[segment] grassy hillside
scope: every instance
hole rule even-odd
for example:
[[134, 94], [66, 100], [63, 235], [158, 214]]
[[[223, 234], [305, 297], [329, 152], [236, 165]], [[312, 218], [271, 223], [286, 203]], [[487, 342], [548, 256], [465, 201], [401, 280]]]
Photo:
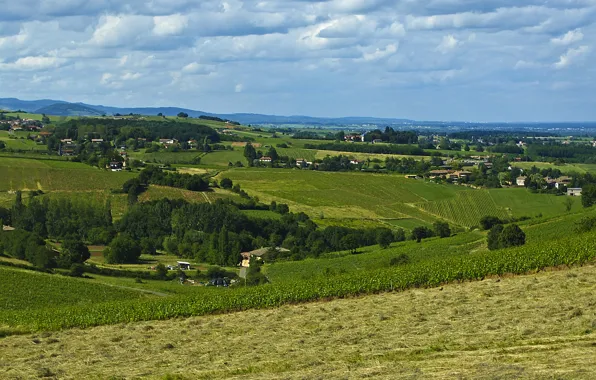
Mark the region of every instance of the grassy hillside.
[[596, 371], [596, 317], [593, 306], [593, 291], [596, 286], [596, 267], [589, 266], [564, 271], [544, 272], [527, 276], [449, 285], [436, 289], [408, 291], [269, 309], [165, 321], [155, 321], [34, 335], [12, 336], [0, 340], [0, 378], [32, 378], [52, 376], [64, 378], [85, 378], [91, 374], [98, 378], [198, 379], [231, 378], [237, 379], [370, 378], [403, 379], [420, 378], [472, 378], [476, 379], [525, 378], [590, 379]]
[[109, 301], [136, 299], [147, 296], [142, 293], [131, 290], [90, 283], [84, 280], [4, 267], [0, 267], [0, 309], [4, 311], [19, 311], [33, 309], [38, 310], [46, 308], [55, 308], [64, 306], [85, 305]]
[[[542, 194], [533, 194], [524, 189], [503, 189], [477, 190], [460, 186], [436, 184], [428, 181], [407, 179], [403, 176], [352, 172], [318, 172], [302, 170], [248, 169], [231, 169], [221, 174], [219, 178], [228, 177], [238, 184], [250, 194], [258, 196], [260, 200], [266, 202], [275, 201], [289, 204], [293, 211], [303, 211], [316, 219], [326, 219], [322, 224], [337, 224], [346, 225], [346, 220], [375, 220], [398, 227], [410, 229], [416, 226], [429, 224], [438, 219], [443, 219], [452, 224], [465, 227], [477, 226], [482, 216], [491, 215], [505, 218], [527, 216], [534, 217], [540, 214], [544, 216], [556, 216], [565, 213], [564, 201], [567, 197]], [[579, 211], [581, 207], [580, 201], [576, 200], [572, 211]], [[329, 219], [333, 220], [337, 223], [330, 223]]]
[[252, 195], [257, 195], [261, 201], [268, 202], [273, 200], [289, 204], [293, 211], [303, 211], [316, 218], [342, 218], [356, 219], [411, 218], [425, 220], [433, 220], [434, 218], [407, 204], [453, 197], [460, 191], [465, 191], [464, 188], [453, 186], [443, 186], [415, 180], [407, 180], [403, 176], [391, 175], [378, 175], [367, 173], [346, 173], [316, 172], [304, 170], [246, 169], [235, 170], [219, 175], [231, 179]]
[[103, 190], [121, 187], [122, 183], [136, 175], [128, 172], [109, 172], [80, 163], [61, 161], [8, 158], [2, 157], [0, 161], [0, 192], [13, 190], [74, 191]]

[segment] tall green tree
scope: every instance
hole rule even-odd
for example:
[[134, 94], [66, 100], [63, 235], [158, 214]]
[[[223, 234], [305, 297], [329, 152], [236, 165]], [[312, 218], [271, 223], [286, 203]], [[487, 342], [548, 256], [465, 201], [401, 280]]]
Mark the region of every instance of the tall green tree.
[[434, 230], [435, 235], [441, 237], [439, 238], [444, 238], [452, 236], [451, 235], [451, 230], [448, 223], [439, 221], [438, 221], [433, 224]]
[[581, 201], [584, 208], [586, 208], [591, 207], [595, 202], [596, 204], [596, 185], [592, 184], [587, 184], [582, 188]]

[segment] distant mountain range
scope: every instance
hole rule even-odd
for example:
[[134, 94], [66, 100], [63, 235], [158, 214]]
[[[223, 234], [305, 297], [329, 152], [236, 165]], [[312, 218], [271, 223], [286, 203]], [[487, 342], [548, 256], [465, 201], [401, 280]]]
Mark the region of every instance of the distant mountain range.
[[413, 122], [412, 120], [386, 118], [358, 117], [327, 118], [303, 116], [284, 116], [246, 113], [218, 114], [182, 108], [170, 107], [123, 108], [98, 105], [92, 105], [81, 103], [71, 103], [63, 101], [45, 99], [29, 101], [12, 98], [0, 98], [0, 109], [9, 110], [21, 110], [25, 112], [59, 116], [95, 116], [121, 114], [121, 115], [136, 114], [153, 116], [159, 113], [168, 116], [175, 116], [181, 112], [187, 113], [191, 117], [212, 116], [235, 121], [245, 124], [273, 124], [277, 125], [286, 124], [319, 125], [386, 125], [407, 124]]

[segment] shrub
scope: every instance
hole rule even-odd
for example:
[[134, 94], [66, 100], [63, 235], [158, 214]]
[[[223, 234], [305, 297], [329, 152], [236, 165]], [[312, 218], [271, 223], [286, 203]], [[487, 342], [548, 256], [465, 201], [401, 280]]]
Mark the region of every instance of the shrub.
[[389, 265], [392, 266], [396, 266], [408, 264], [410, 262], [410, 258], [405, 254], [401, 254], [391, 259]]

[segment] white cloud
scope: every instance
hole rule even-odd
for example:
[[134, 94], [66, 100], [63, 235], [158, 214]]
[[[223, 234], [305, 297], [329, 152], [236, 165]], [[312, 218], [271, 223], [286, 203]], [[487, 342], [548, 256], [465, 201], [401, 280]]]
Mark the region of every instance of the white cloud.
[[128, 72], [124, 74], [119, 78], [122, 80], [128, 81], [129, 80], [136, 80], [142, 77], [142, 74], [141, 74], [137, 72], [135, 73]]
[[152, 20], [146, 17], [133, 15], [107, 15], [100, 18], [100, 25], [96, 28], [90, 41], [94, 45], [105, 47], [115, 47], [129, 44], [142, 37], [146, 36], [147, 32], [151, 29]]
[[113, 75], [109, 73], [104, 73], [101, 78], [100, 83], [105, 85], [109, 83], [111, 78], [113, 77]]
[[153, 30], [153, 34], [159, 36], [166, 36], [179, 35], [185, 30], [188, 25], [188, 17], [180, 14], [172, 14], [174, 15], [162, 16], [156, 16], [153, 18], [154, 26]]
[[441, 42], [436, 48], [436, 50], [444, 54], [446, 54], [450, 52], [456, 48], [458, 46], [462, 44], [463, 43], [453, 36], [454, 35], [449, 34], [449, 35], [444, 36]]
[[6, 48], [7, 49], [13, 49], [23, 45], [27, 40], [28, 39], [28, 35], [23, 31], [22, 30], [19, 34], [11, 36], [5, 37], [0, 37], [0, 49]]
[[576, 30], [569, 31], [565, 34], [562, 36], [555, 38], [551, 38], [551, 43], [555, 44], [556, 45], [569, 45], [582, 40], [584, 36], [580, 29], [576, 29]]
[[197, 62], [193, 62], [189, 64], [188, 64], [182, 68], [182, 72], [184, 73], [193, 74], [208, 74], [214, 70], [212, 69], [214, 69], [212, 65], [207, 65], [201, 64]]
[[565, 68], [569, 66], [575, 62], [583, 56], [589, 52], [589, 47], [585, 45], [575, 48], [571, 48], [567, 50], [567, 52], [559, 57], [559, 61], [552, 65], [557, 69], [561, 69]]
[[244, 88], [244, 85], [239, 83], [240, 84], [236, 84], [235, 88], [235, 92], [238, 93], [239, 93], [243, 92]]
[[381, 59], [392, 55], [397, 52], [398, 48], [397, 44], [390, 44], [385, 47], [385, 49], [381, 49], [377, 48], [375, 51], [368, 53], [365, 52], [360, 60], [366, 61], [367, 62], [372, 61], [376, 61]]
[[0, 69], [6, 70], [25, 71], [42, 71], [47, 70], [52, 68], [56, 68], [64, 64], [67, 60], [59, 58], [55, 56], [28, 56], [17, 59], [14, 63], [6, 63], [0, 64]]

